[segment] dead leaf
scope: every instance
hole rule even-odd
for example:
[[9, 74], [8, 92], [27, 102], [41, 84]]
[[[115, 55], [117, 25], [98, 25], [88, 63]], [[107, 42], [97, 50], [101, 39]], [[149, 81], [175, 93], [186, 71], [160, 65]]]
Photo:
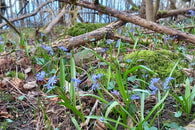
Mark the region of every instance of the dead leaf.
[[38, 87], [37, 83], [35, 82], [37, 81], [30, 81], [32, 82], [28, 82], [23, 85], [23, 88], [27, 90], [28, 90]]

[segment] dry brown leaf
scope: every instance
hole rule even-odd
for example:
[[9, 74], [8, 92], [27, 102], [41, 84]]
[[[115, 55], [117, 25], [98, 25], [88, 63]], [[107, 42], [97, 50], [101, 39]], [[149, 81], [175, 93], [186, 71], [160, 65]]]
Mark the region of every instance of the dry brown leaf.
[[37, 83], [35, 82], [37, 81], [30, 81], [32, 82], [28, 82], [23, 85], [23, 88], [27, 90], [28, 90], [38, 87]]

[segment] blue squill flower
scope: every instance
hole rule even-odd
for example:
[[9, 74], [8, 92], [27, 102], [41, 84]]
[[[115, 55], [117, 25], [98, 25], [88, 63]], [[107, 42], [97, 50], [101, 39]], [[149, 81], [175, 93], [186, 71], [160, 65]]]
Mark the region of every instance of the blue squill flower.
[[107, 48], [103, 48], [99, 51], [101, 52], [105, 52], [109, 49]]
[[54, 84], [56, 84], [57, 80], [56, 81], [56, 76], [55, 75], [51, 77], [50, 77], [47, 84], [47, 89], [53, 89], [54, 88]]
[[98, 73], [100, 74], [96, 74], [92, 75], [92, 78], [93, 82], [97, 82], [99, 78], [100, 79], [104, 74]]
[[101, 88], [99, 86], [101, 85], [98, 83], [94, 83], [91, 88], [94, 92], [96, 90]]
[[132, 100], [136, 100], [141, 98], [137, 95], [133, 95], [129, 98]]
[[154, 85], [160, 81], [160, 78], [152, 78], [151, 81], [150, 87], [149, 87], [151, 90], [151, 92], [154, 96], [159, 89], [157, 86]]
[[81, 80], [80, 79], [72, 78], [72, 82], [74, 82], [74, 86], [77, 87], [81, 82]]
[[62, 46], [59, 46], [58, 48], [63, 51], [65, 52], [69, 51], [66, 47]]
[[190, 10], [188, 11], [190, 14], [190, 16], [195, 16], [195, 11], [194, 10]]
[[48, 54], [53, 55], [54, 55], [54, 53], [52, 47], [44, 45], [42, 45], [40, 46], [48, 52]]
[[165, 90], [170, 88], [168, 85], [170, 81], [174, 79], [173, 77], [167, 77], [164, 83], [163, 82], [163, 87]]
[[114, 40], [108, 39], [106, 40], [106, 44], [110, 44], [114, 42]]
[[117, 96], [121, 95], [120, 94], [117, 90], [113, 90], [112, 92], [111, 90], [111, 93]]
[[102, 117], [100, 117], [99, 120], [103, 122], [104, 121], [106, 120]]
[[36, 74], [36, 79], [39, 81], [43, 81], [45, 77], [46, 73], [43, 71], [40, 72]]

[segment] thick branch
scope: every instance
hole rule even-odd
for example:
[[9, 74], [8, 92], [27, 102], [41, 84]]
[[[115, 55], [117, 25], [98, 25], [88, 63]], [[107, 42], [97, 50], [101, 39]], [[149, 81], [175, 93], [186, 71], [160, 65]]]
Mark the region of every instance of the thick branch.
[[[179, 31], [178, 30], [166, 27], [153, 22], [145, 20], [146, 19], [141, 18], [138, 16], [132, 15], [125, 12], [119, 11], [115, 9], [108, 7], [100, 5], [95, 5], [92, 3], [87, 1], [79, 0], [81, 1], [76, 1], [76, 5], [91, 9], [93, 9], [99, 11], [101, 13], [116, 17], [124, 21], [130, 22], [143, 27], [154, 31], [160, 33], [164, 33], [173, 36], [177, 36], [179, 40], [184, 40], [188, 42], [195, 43], [195, 35], [194, 35], [187, 33]], [[69, 0], [60, 0], [58, 1], [69, 3], [71, 4], [71, 1]]]
[[45, 34], [46, 32], [46, 34], [50, 32], [54, 25], [58, 23], [58, 22], [61, 18], [62, 16], [63, 18], [63, 14], [64, 15], [66, 11], [65, 7], [63, 7], [61, 11], [53, 21], [48, 25], [44, 31]]
[[156, 19], [162, 18], [171, 17], [172, 16], [183, 15], [189, 13], [188, 11], [190, 10], [194, 10], [195, 12], [195, 7], [191, 8], [187, 8], [177, 9], [166, 11], [159, 11], [156, 17], [158, 18]]
[[[93, 42], [101, 39], [106, 36], [108, 37], [106, 38], [111, 38], [115, 37], [116, 34], [113, 33], [112, 30], [120, 27], [126, 23], [127, 22], [122, 21], [119, 21], [112, 23], [106, 26], [91, 32], [85, 34], [70, 38], [66, 39], [59, 40], [55, 41], [52, 43], [52, 47], [64, 46], [70, 49], [76, 46], [84, 45], [86, 43]], [[124, 39], [124, 41], [132, 42], [131, 41], [130, 39]], [[119, 37], [118, 35], [117, 37]]]
[[[14, 22], [15, 21], [24, 19], [28, 17], [36, 15], [42, 8], [43, 7], [49, 3], [53, 2], [53, 0], [52, 0], [45, 2], [41, 5], [32, 13], [30, 13], [26, 15], [24, 15], [20, 17], [9, 20], [10, 22]], [[2, 23], [0, 24], [0, 28], [1, 28], [6, 25], [8, 24], [6, 23]]]

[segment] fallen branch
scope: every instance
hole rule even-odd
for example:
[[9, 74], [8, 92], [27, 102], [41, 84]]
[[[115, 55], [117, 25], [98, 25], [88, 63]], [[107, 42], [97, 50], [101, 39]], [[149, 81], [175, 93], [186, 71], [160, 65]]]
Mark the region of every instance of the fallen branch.
[[164, 18], [174, 16], [188, 14], [190, 13], [187, 11], [192, 10], [194, 10], [195, 12], [195, 7], [191, 8], [187, 8], [177, 9], [166, 11], [158, 11], [158, 13], [156, 17], [156, 19]]
[[[183, 40], [187, 42], [195, 43], [195, 35], [194, 35], [187, 33], [179, 31], [178, 30], [163, 26], [153, 22], [145, 20], [146, 19], [141, 18], [138, 16], [132, 15], [125, 12], [119, 11], [115, 9], [108, 7], [100, 5], [95, 5], [92, 3], [87, 1], [79, 0], [81, 1], [76, 1], [75, 5], [80, 6], [87, 8], [96, 10], [103, 14], [108, 14], [108, 15], [116, 17], [124, 21], [133, 23], [134, 24], [141, 26], [150, 30], [152, 30], [159, 33], [164, 33], [173, 36], [177, 36], [178, 41], [179, 40]], [[71, 0], [57, 0], [61, 2], [65, 2], [71, 4], [72, 4]]]
[[[41, 5], [32, 13], [30, 13], [26, 15], [24, 15], [20, 17], [9, 20], [11, 22], [12, 22], [24, 19], [28, 17], [30, 17], [36, 15], [42, 8], [43, 7], [49, 3], [52, 3], [54, 1], [52, 0], [45, 2]], [[6, 25], [8, 24], [6, 23], [2, 23], [0, 24], [0, 28], [1, 28]]]
[[53, 21], [48, 25], [44, 31], [45, 34], [48, 34], [50, 32], [54, 25], [58, 23], [58, 22], [61, 18], [62, 16], [63, 18], [64, 13], [65, 15], [66, 9], [64, 6], [61, 11]]
[[[68, 47], [66, 48], [70, 49], [76, 46], [84, 45], [86, 43], [97, 41], [101, 39], [106, 36], [108, 38], [113, 38], [117, 35], [113, 33], [113, 29], [119, 28], [120, 27], [126, 23], [126, 22], [119, 20], [119, 21], [111, 23], [110, 24], [106, 26], [93, 31], [88, 33], [73, 37], [66, 39], [57, 40], [52, 43], [52, 47], [56, 47], [63, 46]], [[125, 41], [129, 40], [129, 42], [133, 42], [130, 39], [126, 38], [125, 40], [124, 38], [124, 41], [127, 40]], [[121, 38], [123, 38], [122, 36], [120, 37], [119, 35], [117, 36]]]

